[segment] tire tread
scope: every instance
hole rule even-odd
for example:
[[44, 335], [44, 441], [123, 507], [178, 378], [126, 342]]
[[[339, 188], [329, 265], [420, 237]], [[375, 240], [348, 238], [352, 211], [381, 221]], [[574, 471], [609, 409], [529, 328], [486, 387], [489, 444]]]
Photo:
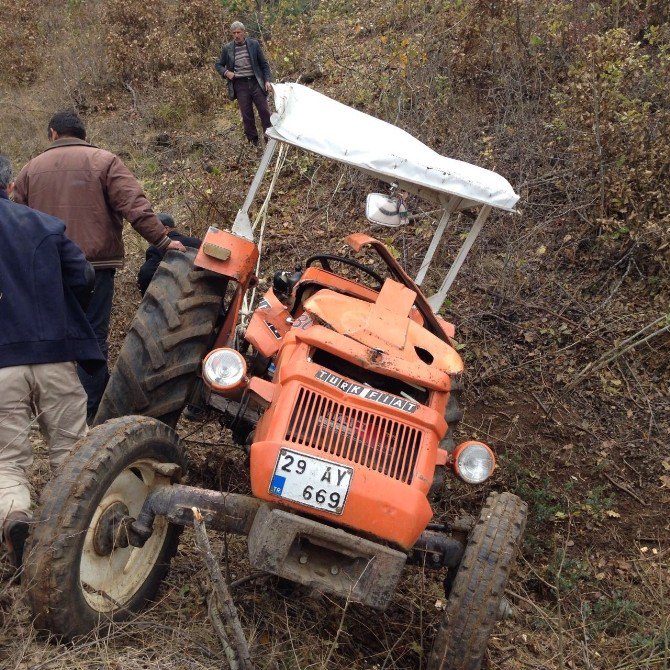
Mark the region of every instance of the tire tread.
[[429, 670], [478, 670], [481, 665], [489, 637], [498, 617], [499, 607], [525, 527], [527, 504], [515, 495], [508, 493], [494, 493], [489, 495], [479, 518], [470, 536], [464, 556], [455, 579], [428, 663]]
[[[119, 464], [132, 456], [132, 446], [148, 440], [161, 444], [167, 462], [174, 461], [185, 467], [184, 449], [173, 430], [157, 420], [141, 416], [126, 416], [93, 428], [77, 445], [58, 473], [44, 488], [32, 533], [26, 545], [26, 558], [23, 579], [36, 627], [68, 640], [88, 633], [100, 623], [101, 615], [87, 606], [77, 594], [80, 589], [78, 572], [82, 540], [95, 509], [96, 497], [101, 497], [100, 488], [118, 474]], [[158, 561], [142, 586], [125, 609], [119, 610], [108, 620], [122, 620], [141, 608], [146, 601], [154, 596], [169, 567], [169, 563], [177, 549], [179, 529], [170, 525]]]
[[216, 324], [225, 293], [226, 279], [192, 266], [196, 252], [189, 250], [185, 253], [169, 252], [159, 267], [132, 322], [112, 373], [95, 420], [96, 425], [116, 416], [139, 414], [160, 418], [169, 413], [179, 412], [185, 405], [199, 365], [215, 334]]

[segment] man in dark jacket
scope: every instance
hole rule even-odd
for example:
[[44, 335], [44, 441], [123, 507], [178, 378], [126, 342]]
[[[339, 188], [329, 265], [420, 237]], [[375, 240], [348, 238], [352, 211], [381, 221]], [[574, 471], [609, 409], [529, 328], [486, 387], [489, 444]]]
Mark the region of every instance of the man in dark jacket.
[[[113, 296], [114, 274], [123, 265], [124, 249], [122, 238], [123, 218], [127, 219], [139, 234], [163, 252], [169, 249], [186, 250], [180, 242], [168, 239], [165, 229], [154, 213], [138, 181], [118, 157], [85, 141], [86, 130], [80, 117], [71, 110], [55, 114], [49, 122], [48, 131], [51, 146], [24, 166], [16, 179], [14, 201], [60, 218], [66, 223], [66, 235], [79, 246], [95, 269], [95, 290], [86, 314], [98, 338], [101, 350], [107, 357], [107, 343]], [[94, 418], [109, 376], [106, 364], [92, 377], [80, 368], [80, 378], [87, 393], [89, 419]]]
[[267, 95], [271, 90], [271, 73], [269, 65], [257, 40], [247, 37], [245, 26], [238, 20], [231, 24], [233, 40], [224, 45], [220, 56], [215, 66], [220, 75], [227, 80], [229, 96], [232, 101], [237, 98], [246, 137], [254, 145], [258, 145], [258, 135], [253, 108], [255, 104], [264, 131], [271, 126]]
[[[30, 426], [36, 419], [47, 441], [52, 471], [60, 465], [78, 439], [86, 434], [86, 395], [78, 377], [75, 360], [91, 371], [103, 365], [105, 360], [93, 331], [86, 318], [83, 305], [90, 299], [95, 273], [79, 247], [65, 236], [65, 226], [59, 219], [12, 202], [7, 198], [11, 187], [11, 166], [6, 157], [0, 157], [0, 529], [14, 563], [19, 566], [30, 517], [30, 496], [27, 474], [32, 461]], [[37, 415], [32, 419], [33, 405]]]
[[[163, 255], [156, 246], [151, 245], [146, 249], [145, 260], [138, 273], [137, 281], [140, 292], [143, 297], [163, 257]], [[199, 248], [202, 241], [198, 238], [184, 235], [175, 230], [175, 223], [173, 217], [166, 213], [158, 213], [157, 215], [162, 224], [168, 229], [167, 235], [172, 240], [178, 240], [186, 247], [195, 248]]]

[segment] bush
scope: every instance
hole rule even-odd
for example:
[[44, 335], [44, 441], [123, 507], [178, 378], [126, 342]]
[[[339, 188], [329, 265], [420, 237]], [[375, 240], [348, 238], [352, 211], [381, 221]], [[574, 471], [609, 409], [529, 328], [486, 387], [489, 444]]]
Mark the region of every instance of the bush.
[[175, 98], [199, 111], [206, 111], [217, 97], [213, 65], [224, 30], [221, 5], [205, 0], [189, 0], [178, 3], [161, 0], [151, 3], [138, 3], [133, 0], [110, 0], [106, 5], [105, 19], [107, 26], [106, 48], [111, 69], [120, 80], [130, 85], [142, 88], [159, 85], [165, 99]]
[[[553, 97], [555, 116], [551, 123], [558, 147], [569, 156], [580, 191], [576, 199], [592, 203], [590, 215], [599, 232], [617, 236], [628, 235], [635, 239], [646, 238], [650, 246], [659, 246], [670, 222], [670, 195], [663, 185], [663, 175], [670, 163], [670, 138], [666, 130], [670, 125], [670, 91], [667, 86], [667, 74], [670, 69], [670, 43], [667, 32], [651, 28], [643, 42], [635, 41], [622, 29], [615, 29], [598, 36], [592, 36], [581, 45], [566, 82], [555, 90]], [[569, 193], [574, 202], [576, 193]]]

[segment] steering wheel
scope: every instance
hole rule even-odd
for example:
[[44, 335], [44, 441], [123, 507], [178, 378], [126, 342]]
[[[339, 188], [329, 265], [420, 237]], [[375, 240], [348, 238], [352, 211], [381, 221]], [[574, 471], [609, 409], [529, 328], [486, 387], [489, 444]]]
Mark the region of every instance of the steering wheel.
[[376, 290], [380, 290], [385, 280], [374, 270], [368, 266], [346, 257], [328, 254], [319, 254], [309, 257], [305, 262], [305, 266], [310, 267], [313, 263], [318, 262], [327, 272], [333, 272], [330, 265], [331, 261], [340, 263], [347, 265], [356, 269], [371, 277], [377, 282], [377, 286], [372, 287]]

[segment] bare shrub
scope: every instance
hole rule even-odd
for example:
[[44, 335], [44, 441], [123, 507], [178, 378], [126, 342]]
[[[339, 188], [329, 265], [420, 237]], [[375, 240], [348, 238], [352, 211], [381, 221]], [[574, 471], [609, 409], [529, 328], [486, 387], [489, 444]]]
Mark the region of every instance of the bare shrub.
[[197, 111], [207, 111], [216, 98], [215, 77], [213, 69], [214, 57], [223, 31], [221, 6], [204, 0], [193, 0], [177, 3], [162, 1], [151, 3], [138, 3], [131, 0], [112, 0], [106, 4], [105, 21], [107, 25], [106, 50], [112, 72], [128, 86], [145, 88], [152, 85], [159, 85], [166, 101], [178, 100]]
[[566, 191], [580, 182], [581, 197], [594, 201], [591, 219], [600, 230], [616, 237], [646, 238], [650, 246], [660, 246], [670, 222], [670, 195], [658, 182], [670, 162], [670, 139], [666, 130], [670, 125], [670, 96], [667, 85], [667, 73], [670, 67], [670, 54], [667, 31], [650, 29], [646, 46], [634, 40], [621, 28], [594, 37], [581, 46], [568, 78], [553, 94], [555, 114], [552, 124], [557, 142], [570, 157], [575, 182], [565, 182]]

